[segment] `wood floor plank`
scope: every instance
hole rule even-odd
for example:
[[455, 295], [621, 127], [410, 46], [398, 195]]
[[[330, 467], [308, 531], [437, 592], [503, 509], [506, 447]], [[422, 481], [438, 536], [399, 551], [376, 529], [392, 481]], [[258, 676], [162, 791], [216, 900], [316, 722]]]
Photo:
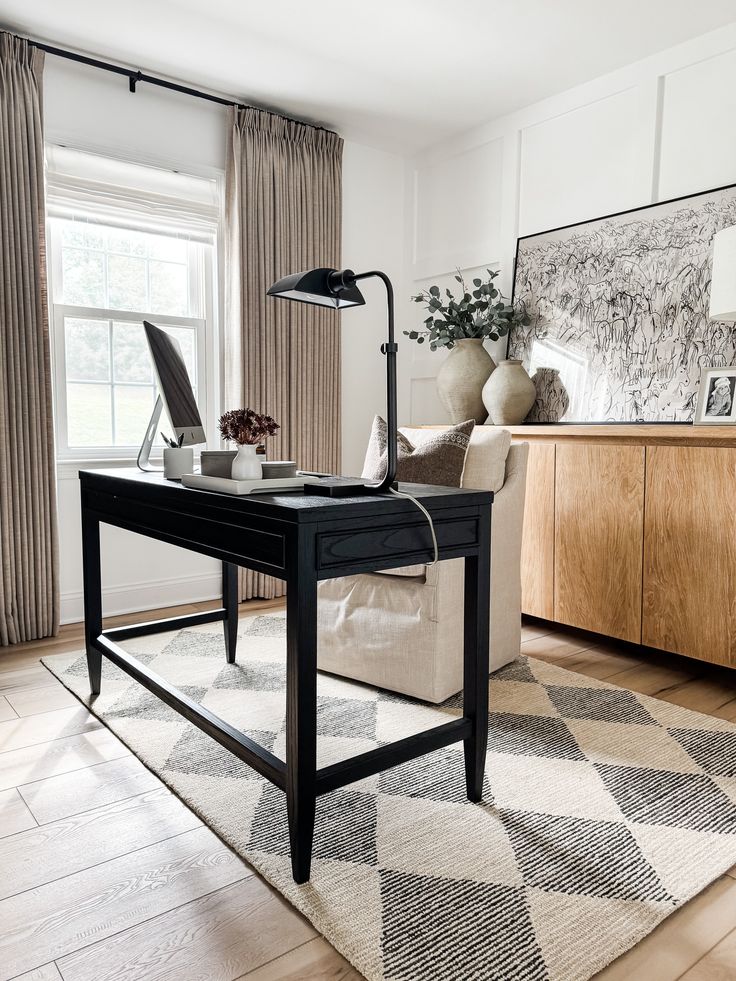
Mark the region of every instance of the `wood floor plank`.
[[76, 770], [98, 763], [129, 755], [129, 750], [108, 730], [103, 728], [0, 754], [0, 790], [12, 788], [44, 778]]
[[552, 625], [538, 624], [527, 624], [523, 623], [521, 630], [521, 638], [522, 642], [539, 638], [543, 636], [551, 634], [554, 631]]
[[24, 668], [39, 663], [45, 641], [35, 641], [0, 649], [0, 674]]
[[321, 937], [313, 940], [276, 959], [263, 967], [236, 979], [236, 981], [291, 981], [360, 981], [364, 977]]
[[93, 940], [97, 942], [253, 874], [248, 867], [207, 828], [202, 827], [13, 897], [0, 901], [0, 981], [7, 981], [18, 974], [83, 949]]
[[11, 704], [5, 696], [0, 696], [0, 723], [8, 720], [18, 718], [17, 714]]
[[632, 666], [628, 666], [623, 670], [607, 676], [606, 681], [639, 693], [657, 697], [669, 689], [693, 680], [694, 676], [679, 668], [671, 668], [657, 664], [644, 664], [637, 662]]
[[36, 827], [36, 821], [19, 792], [15, 789], [0, 791], [0, 839], [10, 835], [14, 835], [29, 828]]
[[675, 686], [660, 694], [660, 698], [666, 701], [707, 714], [713, 714], [720, 708], [732, 700], [736, 694], [736, 690], [726, 683], [717, 675], [713, 677], [705, 676]]
[[623, 652], [603, 651], [596, 647], [592, 647], [584, 650], [570, 652], [555, 658], [554, 663], [568, 670], [580, 673], [601, 680], [610, 680], [612, 676], [641, 665], [639, 660]]
[[0, 868], [4, 869], [0, 882], [0, 900], [75, 873], [201, 826], [201, 821], [177, 798], [165, 788], [157, 788], [139, 796], [90, 810], [4, 838], [0, 840]]
[[11, 692], [25, 690], [33, 688], [53, 686], [59, 683], [54, 677], [39, 661], [20, 668], [0, 671], [0, 694], [6, 695]]
[[736, 976], [736, 930], [734, 930], [713, 948], [690, 969], [682, 975], [680, 981], [732, 981]]
[[145, 793], [163, 785], [159, 779], [131, 754], [123, 757], [20, 786], [17, 789], [38, 824], [44, 824], [62, 819], [89, 809], [116, 802]]
[[721, 940], [736, 928], [736, 881], [725, 875], [669, 917], [641, 942], [595, 977], [595, 981], [676, 981]]
[[76, 705], [54, 711], [28, 717], [15, 719], [0, 723], [0, 753], [23, 748], [100, 728], [102, 723], [77, 701]]
[[736, 699], [733, 699], [712, 710], [711, 714], [724, 720], [736, 722]]
[[13, 981], [62, 981], [61, 976], [55, 964], [51, 963], [32, 970], [16, 977]]
[[71, 692], [58, 682], [58, 685], [9, 693], [7, 697], [8, 702], [18, 717], [26, 717], [78, 705], [79, 702]]
[[179, 981], [184, 978], [196, 978], [211, 981], [229, 981], [240, 974], [253, 970], [314, 937], [317, 933], [306, 920], [295, 912], [278, 894], [255, 876], [241, 881], [60, 960], [59, 965], [65, 981]]
[[521, 643], [521, 653], [527, 656], [535, 657], [553, 662], [557, 659], [568, 654], [588, 649], [595, 645], [593, 640], [571, 633], [561, 633], [539, 636]]

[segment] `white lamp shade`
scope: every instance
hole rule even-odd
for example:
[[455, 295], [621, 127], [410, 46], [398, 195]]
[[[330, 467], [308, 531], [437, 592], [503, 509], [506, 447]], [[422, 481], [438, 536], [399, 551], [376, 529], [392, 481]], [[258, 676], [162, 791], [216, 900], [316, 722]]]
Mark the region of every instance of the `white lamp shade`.
[[713, 264], [711, 285], [709, 319], [719, 321], [736, 322], [736, 225], [716, 233], [713, 242]]

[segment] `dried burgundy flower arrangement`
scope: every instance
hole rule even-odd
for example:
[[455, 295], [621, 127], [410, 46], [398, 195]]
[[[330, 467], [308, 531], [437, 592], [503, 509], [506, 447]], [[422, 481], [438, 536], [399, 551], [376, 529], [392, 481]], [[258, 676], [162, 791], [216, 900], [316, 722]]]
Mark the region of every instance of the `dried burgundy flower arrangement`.
[[260, 414], [249, 408], [226, 411], [219, 419], [219, 430], [222, 437], [239, 445], [257, 445], [266, 437], [274, 435], [280, 427], [270, 415]]

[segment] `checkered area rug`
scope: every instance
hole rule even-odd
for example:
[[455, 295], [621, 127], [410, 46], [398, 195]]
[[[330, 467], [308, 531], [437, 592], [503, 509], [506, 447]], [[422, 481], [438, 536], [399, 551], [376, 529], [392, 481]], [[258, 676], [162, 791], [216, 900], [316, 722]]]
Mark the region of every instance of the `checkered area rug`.
[[[367, 978], [408, 981], [587, 979], [637, 942], [669, 914], [736, 863], [736, 726], [534, 660], [521, 658], [491, 677], [489, 747], [483, 803], [471, 804], [465, 798], [462, 746], [445, 749], [322, 797], [318, 801], [312, 880], [298, 887], [291, 878], [284, 796], [259, 776], [108, 663], [104, 662], [102, 693], [90, 708], [226, 841], [298, 908]], [[285, 619], [281, 613], [242, 620], [237, 665], [226, 665], [220, 624], [128, 641], [127, 648], [159, 674], [283, 758], [285, 750]], [[435, 708], [327, 675], [319, 676], [319, 763], [324, 765], [443, 722], [460, 713], [459, 697]], [[85, 657], [76, 654], [48, 657], [44, 663], [84, 702], [89, 704]]]

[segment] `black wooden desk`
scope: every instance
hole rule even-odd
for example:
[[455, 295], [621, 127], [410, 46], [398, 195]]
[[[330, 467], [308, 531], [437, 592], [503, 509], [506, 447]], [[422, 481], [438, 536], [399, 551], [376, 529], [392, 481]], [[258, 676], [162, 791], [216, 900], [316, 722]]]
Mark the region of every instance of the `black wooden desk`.
[[[463, 716], [440, 726], [320, 769], [316, 765], [317, 651], [317, 584], [319, 580], [425, 562], [433, 556], [428, 522], [411, 502], [388, 495], [342, 498], [310, 496], [297, 493], [235, 497], [186, 488], [150, 473], [122, 469], [80, 472], [81, 485], [86, 652], [92, 693], [99, 693], [103, 655], [286, 793], [293, 875], [298, 884], [309, 880], [316, 797], [449, 744], [463, 740], [467, 794], [472, 802], [481, 798], [487, 739], [491, 492], [406, 484], [433, 516], [441, 559], [465, 558]], [[283, 761], [182, 693], [122, 649], [118, 640], [220, 620], [224, 621], [226, 660], [235, 661], [237, 629], [237, 566], [246, 567], [287, 581], [287, 761]], [[103, 522], [223, 560], [223, 608], [212, 611], [103, 631], [99, 524]]]

